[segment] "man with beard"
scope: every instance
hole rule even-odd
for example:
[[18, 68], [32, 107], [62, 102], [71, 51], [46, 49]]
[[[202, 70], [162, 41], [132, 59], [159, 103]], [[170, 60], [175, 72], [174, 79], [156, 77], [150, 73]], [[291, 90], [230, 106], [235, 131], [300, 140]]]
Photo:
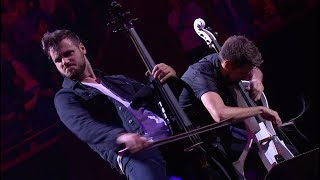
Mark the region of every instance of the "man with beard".
[[[53, 62], [58, 70], [64, 78], [62, 88], [55, 95], [54, 101], [57, 112], [61, 120], [70, 131], [87, 144], [114, 168], [118, 169], [130, 179], [135, 180], [160, 180], [167, 179], [165, 161], [157, 148], [151, 147], [152, 141], [160, 140], [170, 135], [170, 132], [165, 121], [162, 117], [161, 111], [156, 105], [152, 105], [149, 101], [141, 103], [141, 106], [135, 107], [132, 105], [133, 99], [137, 92], [146, 87], [143, 84], [122, 75], [109, 75], [97, 70], [93, 70], [86, 55], [86, 49], [76, 34], [68, 30], [57, 30], [53, 32], [44, 34], [42, 41], [43, 50]], [[150, 74], [164, 84], [168, 78], [176, 76], [176, 72], [168, 65], [161, 63], [155, 66]], [[123, 149], [127, 149], [122, 153], [118, 153]]]

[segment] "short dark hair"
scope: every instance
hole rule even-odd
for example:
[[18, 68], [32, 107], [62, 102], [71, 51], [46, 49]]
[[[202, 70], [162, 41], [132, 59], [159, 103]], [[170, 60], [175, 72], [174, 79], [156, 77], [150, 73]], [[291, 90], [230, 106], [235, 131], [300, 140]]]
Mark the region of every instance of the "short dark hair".
[[41, 39], [42, 44], [42, 48], [45, 54], [47, 54], [50, 59], [49, 52], [50, 48], [52, 48], [56, 51], [57, 51], [57, 47], [60, 42], [64, 39], [70, 39], [75, 45], [79, 45], [81, 42], [80, 38], [73, 32], [69, 30], [63, 29], [59, 30], [56, 30], [52, 32], [48, 32], [44, 34], [42, 40]]
[[233, 35], [228, 38], [224, 43], [219, 53], [219, 58], [222, 60], [226, 59], [231, 61], [232, 65], [235, 67], [241, 67], [245, 65], [249, 65], [257, 67], [259, 67], [263, 62], [262, 56], [258, 49], [254, 44], [253, 42], [248, 39], [244, 36]]

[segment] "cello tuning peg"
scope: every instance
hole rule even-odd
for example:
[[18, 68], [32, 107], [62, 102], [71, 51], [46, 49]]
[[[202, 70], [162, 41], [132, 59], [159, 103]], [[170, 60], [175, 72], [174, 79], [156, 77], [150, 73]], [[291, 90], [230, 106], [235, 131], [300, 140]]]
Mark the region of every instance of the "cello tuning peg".
[[115, 33], [123, 30], [122, 29], [121, 27], [120, 27], [116, 27], [111, 31]]
[[212, 29], [213, 28], [209, 27], [204, 28], [209, 31], [212, 31]]
[[132, 19], [129, 21], [132, 26], [133, 22], [133, 21], [137, 21], [138, 19], [139, 18], [135, 18], [133, 19]]
[[115, 23], [114, 19], [113, 21], [108, 22], [106, 26], [110, 26], [115, 24]]
[[218, 32], [213, 32], [214, 35], [217, 36], [219, 35]]
[[117, 3], [119, 2], [113, 1], [111, 3], [112, 8], [113, 7], [117, 7], [115, 6], [121, 7], [121, 4]]

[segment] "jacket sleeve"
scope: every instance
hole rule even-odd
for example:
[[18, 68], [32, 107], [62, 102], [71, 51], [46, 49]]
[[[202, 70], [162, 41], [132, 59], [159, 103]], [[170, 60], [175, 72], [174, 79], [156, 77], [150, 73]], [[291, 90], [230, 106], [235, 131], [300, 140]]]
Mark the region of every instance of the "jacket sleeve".
[[121, 120], [115, 118], [120, 118], [119, 116], [115, 116], [105, 117], [106, 118], [111, 118], [104, 122], [101, 122], [93, 118], [89, 111], [83, 107], [83, 106], [80, 102], [80, 98], [72, 92], [66, 91], [59, 91], [56, 95], [54, 101], [56, 110], [61, 120], [69, 130], [73, 132], [78, 138], [87, 143], [96, 151], [99, 151], [100, 155], [109, 152], [102, 152], [104, 151], [117, 150], [114, 148], [119, 147], [116, 143], [116, 139], [119, 134], [126, 131], [121, 125]]

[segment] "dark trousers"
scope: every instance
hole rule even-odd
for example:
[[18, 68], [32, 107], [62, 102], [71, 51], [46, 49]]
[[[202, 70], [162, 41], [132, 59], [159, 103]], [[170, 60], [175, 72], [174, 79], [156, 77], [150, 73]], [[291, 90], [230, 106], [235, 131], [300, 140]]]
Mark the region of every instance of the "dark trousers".
[[166, 172], [165, 161], [162, 157], [160, 153], [157, 149], [153, 148], [153, 149], [146, 150], [125, 156], [124, 155], [121, 161], [121, 162], [125, 174], [129, 180], [168, 180], [168, 178]]

